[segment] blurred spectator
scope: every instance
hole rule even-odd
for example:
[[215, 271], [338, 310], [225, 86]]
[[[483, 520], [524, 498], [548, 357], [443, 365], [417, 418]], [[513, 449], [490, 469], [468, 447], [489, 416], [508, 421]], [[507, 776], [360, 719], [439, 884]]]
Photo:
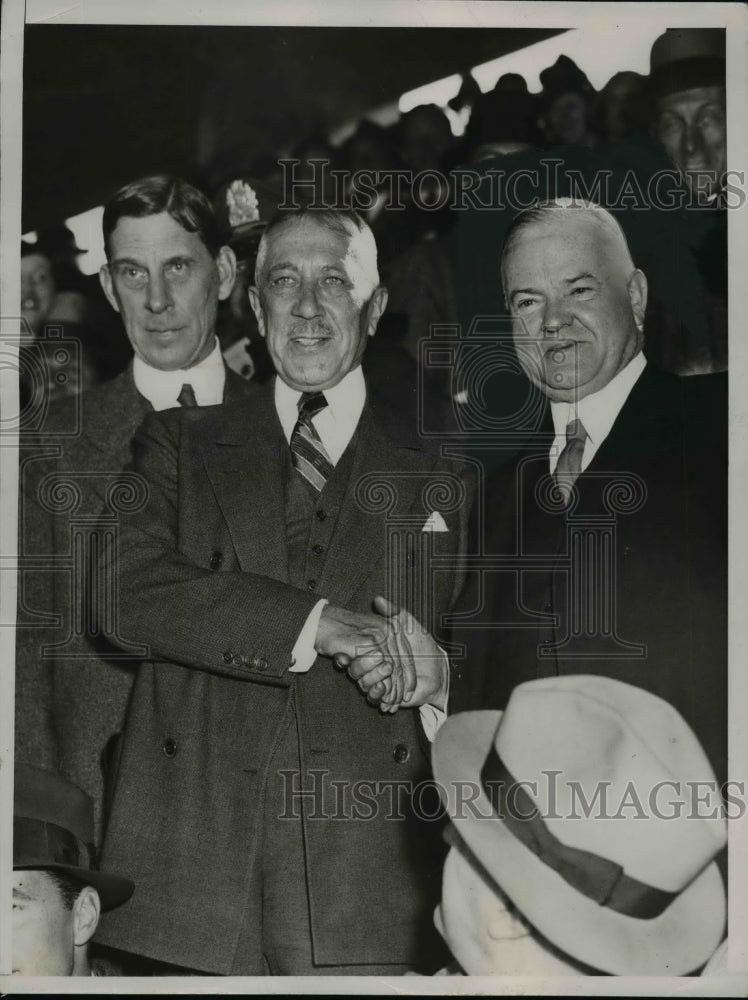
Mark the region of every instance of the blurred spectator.
[[21, 240], [21, 310], [22, 316], [35, 336], [39, 335], [50, 312], [56, 296], [57, 291], [51, 259], [35, 245]]
[[[336, 196], [335, 180], [330, 171], [340, 168], [338, 152], [322, 134], [313, 134], [293, 148], [290, 155], [290, 159], [297, 159], [301, 161], [294, 167], [293, 176], [296, 181], [316, 183], [314, 198], [330, 206], [334, 204]], [[326, 165], [322, 167], [320, 161], [324, 161]], [[269, 178], [271, 185], [275, 178]], [[311, 199], [311, 187], [309, 196]]]
[[276, 215], [283, 196], [278, 190], [253, 177], [243, 176], [223, 184], [213, 197], [213, 206], [222, 239], [235, 253], [237, 265], [236, 279], [229, 298], [219, 305], [217, 333], [224, 358], [229, 367], [243, 377], [261, 382], [267, 381], [275, 372], [267, 350], [265, 339], [260, 336], [254, 314], [250, 307], [247, 289], [253, 284], [256, 256], [262, 234], [268, 222]]
[[725, 29], [669, 29], [655, 40], [650, 55], [650, 89], [655, 105], [654, 133], [703, 205], [715, 200], [722, 189], [726, 167], [725, 76]]
[[[38, 393], [43, 393], [45, 401], [51, 401], [77, 394], [97, 384], [101, 376], [99, 360], [93, 344], [91, 329], [83, 321], [83, 298], [77, 291], [61, 302], [56, 277], [56, 267], [48, 251], [42, 246], [21, 241], [21, 315], [33, 337], [34, 343], [24, 343], [19, 359], [20, 371], [19, 377], [22, 409], [29, 405]], [[70, 364], [71, 353], [60, 339], [76, 341], [74, 364]]]
[[540, 77], [543, 89], [541, 95], [542, 112], [540, 126], [549, 145], [581, 145], [592, 147], [598, 142], [593, 127], [595, 92], [584, 72], [567, 56], [561, 54], [554, 65], [542, 71]]
[[426, 170], [440, 170], [444, 156], [455, 142], [448, 118], [436, 104], [419, 105], [402, 115], [396, 127], [397, 140], [401, 157], [406, 166], [416, 173]]
[[417, 239], [425, 227], [418, 212], [408, 200], [405, 192], [409, 185], [404, 185], [403, 201], [406, 210], [392, 208], [393, 201], [397, 199], [397, 189], [393, 190], [392, 174], [403, 169], [404, 165], [396, 146], [396, 133], [364, 119], [359, 125], [356, 131], [343, 145], [340, 151], [344, 167], [348, 174], [346, 197], [372, 229], [376, 238], [380, 268]]
[[93, 856], [93, 809], [90, 797], [78, 787], [56, 774], [25, 764], [17, 764], [15, 770], [13, 852], [12, 974], [28, 976], [95, 976], [118, 973], [103, 962], [89, 960], [89, 947], [98, 925], [101, 911], [122, 905], [133, 893], [133, 884], [127, 879], [97, 870]]
[[537, 115], [536, 99], [529, 94], [526, 82], [519, 74], [508, 73], [501, 76], [492, 91], [482, 94], [474, 106], [464, 137], [465, 158], [473, 163], [489, 157], [517, 152], [539, 144], [539, 136], [536, 123]]
[[88, 321], [86, 299], [88, 291], [86, 279], [78, 267], [77, 257], [88, 252], [77, 247], [73, 233], [65, 224], [58, 224], [38, 231], [36, 247], [41, 252], [45, 254], [52, 264], [57, 292], [50, 313], [50, 321], [69, 322], [84, 324]]
[[624, 71], [615, 74], [600, 92], [598, 103], [598, 123], [604, 140], [614, 142], [623, 140], [634, 134], [646, 134], [648, 130], [648, 118], [646, 104], [646, 78], [635, 72]]
[[708, 211], [685, 210], [682, 246], [688, 247], [696, 260], [702, 282], [702, 307], [707, 318], [708, 337], [702, 343], [702, 358], [683, 372], [687, 374], [727, 370], [728, 360], [727, 311], [727, 213], [723, 195], [724, 175], [727, 164], [725, 109], [725, 29], [677, 29], [669, 29], [654, 42], [651, 52], [649, 86], [655, 109], [654, 134], [681, 173], [697, 203]]
[[481, 89], [474, 77], [469, 72], [462, 75], [460, 88], [457, 94], [448, 101], [448, 107], [456, 114], [464, 129], [470, 117], [475, 104], [479, 101], [482, 95]]

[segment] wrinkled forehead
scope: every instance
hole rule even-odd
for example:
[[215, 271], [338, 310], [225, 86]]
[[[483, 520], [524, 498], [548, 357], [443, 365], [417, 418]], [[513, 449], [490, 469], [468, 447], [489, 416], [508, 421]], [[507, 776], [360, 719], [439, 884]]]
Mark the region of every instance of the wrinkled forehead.
[[21, 275], [30, 275], [39, 272], [51, 272], [51, 261], [43, 254], [40, 253], [36, 254], [29, 254], [21, 258]]
[[695, 111], [706, 105], [715, 105], [725, 110], [726, 104], [726, 91], [724, 86], [718, 85], [709, 85], [690, 88], [660, 97], [657, 104], [660, 113], [670, 111], [685, 113], [689, 111]]
[[599, 269], [630, 265], [630, 256], [625, 239], [617, 224], [605, 212], [588, 209], [572, 209], [560, 208], [547, 213], [514, 233], [505, 247], [502, 263], [502, 274], [506, 273], [520, 265], [524, 267], [543, 261], [550, 264], [554, 270], [563, 270], [567, 262], [573, 259], [585, 257]]
[[338, 226], [332, 228], [315, 219], [312, 215], [297, 218], [291, 218], [275, 227], [266, 237], [266, 267], [271, 266], [287, 257], [306, 256], [311, 249], [316, 253], [335, 258], [341, 263], [346, 260], [354, 234], [343, 219]]
[[198, 233], [188, 231], [179, 222], [166, 212], [162, 212], [140, 217], [127, 215], [120, 217], [110, 235], [109, 240], [112, 257], [148, 251], [155, 253], [200, 252], [200, 248], [207, 250]]
[[379, 283], [376, 244], [370, 230], [359, 231], [351, 220], [342, 217], [332, 226], [307, 215], [300, 218], [292, 218], [273, 229], [265, 238], [258, 255], [257, 266], [258, 276], [262, 277], [273, 267], [288, 265], [302, 270], [335, 265], [341, 267], [351, 281], [353, 298], [360, 304], [369, 297]]

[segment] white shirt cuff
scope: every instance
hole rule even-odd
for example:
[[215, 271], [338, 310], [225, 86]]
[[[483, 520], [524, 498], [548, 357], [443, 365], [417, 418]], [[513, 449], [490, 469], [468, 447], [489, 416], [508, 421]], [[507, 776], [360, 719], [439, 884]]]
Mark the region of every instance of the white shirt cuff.
[[315, 660], [317, 655], [314, 645], [322, 612], [325, 606], [329, 603], [327, 599], [320, 599], [312, 609], [299, 635], [291, 654], [293, 665], [289, 668], [289, 672], [308, 672]]
[[425, 704], [420, 707], [421, 722], [426, 736], [429, 742], [433, 742], [441, 726], [447, 717], [449, 694], [449, 663], [447, 655], [441, 647], [438, 647], [445, 660], [447, 669], [447, 689], [445, 699], [445, 708], [442, 710], [430, 704]]

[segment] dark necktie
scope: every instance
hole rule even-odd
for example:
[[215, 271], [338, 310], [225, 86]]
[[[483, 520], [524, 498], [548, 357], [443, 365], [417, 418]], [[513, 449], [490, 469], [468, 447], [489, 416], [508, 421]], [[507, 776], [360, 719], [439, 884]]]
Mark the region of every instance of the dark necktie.
[[195, 394], [193, 388], [189, 383], [182, 384], [182, 386], [177, 398], [178, 404], [182, 407], [194, 407], [198, 406]]
[[317, 494], [321, 492], [333, 471], [333, 466], [311, 418], [329, 404], [322, 392], [317, 393], [303, 393], [298, 402], [299, 417], [291, 435], [290, 446], [293, 466]]
[[568, 422], [566, 429], [566, 444], [559, 457], [554, 474], [555, 485], [557, 490], [563, 498], [564, 504], [568, 505], [574, 484], [582, 470], [582, 459], [585, 445], [588, 435], [581, 421], [577, 418]]

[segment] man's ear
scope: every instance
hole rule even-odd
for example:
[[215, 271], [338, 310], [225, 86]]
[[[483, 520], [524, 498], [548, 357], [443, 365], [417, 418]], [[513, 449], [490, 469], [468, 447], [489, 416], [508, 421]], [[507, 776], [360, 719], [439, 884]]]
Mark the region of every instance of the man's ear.
[[111, 274], [108, 264], [104, 264], [100, 269], [99, 274], [99, 278], [102, 289], [109, 303], [116, 312], [120, 311], [116, 296], [114, 290]]
[[366, 330], [366, 334], [371, 337], [375, 334], [378, 323], [386, 307], [388, 299], [388, 290], [382, 286], [378, 286], [374, 291], [366, 307], [366, 314], [365, 318]]
[[101, 908], [99, 895], [96, 889], [90, 886], [85, 886], [77, 897], [73, 907], [74, 929], [74, 944], [78, 947], [82, 947], [88, 944], [93, 937], [98, 925]]
[[636, 269], [631, 276], [628, 283], [628, 292], [637, 328], [642, 332], [644, 325], [644, 320], [648, 297], [648, 289], [646, 276], [641, 270]]
[[228, 246], [222, 246], [219, 251], [216, 260], [220, 281], [218, 296], [219, 300], [224, 300], [228, 298], [233, 288], [236, 277], [236, 258], [233, 250]]
[[258, 325], [259, 332], [262, 337], [266, 336], [265, 320], [258, 289], [254, 286], [250, 286], [247, 290], [250, 304]]

